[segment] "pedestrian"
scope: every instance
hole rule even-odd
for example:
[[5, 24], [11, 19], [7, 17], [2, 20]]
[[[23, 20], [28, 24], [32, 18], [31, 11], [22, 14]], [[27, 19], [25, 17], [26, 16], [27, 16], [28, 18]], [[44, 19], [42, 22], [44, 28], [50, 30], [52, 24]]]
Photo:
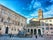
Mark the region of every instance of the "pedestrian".
[[9, 35], [11, 39], [11, 34], [9, 34]]
[[37, 34], [36, 37], [37, 39]]

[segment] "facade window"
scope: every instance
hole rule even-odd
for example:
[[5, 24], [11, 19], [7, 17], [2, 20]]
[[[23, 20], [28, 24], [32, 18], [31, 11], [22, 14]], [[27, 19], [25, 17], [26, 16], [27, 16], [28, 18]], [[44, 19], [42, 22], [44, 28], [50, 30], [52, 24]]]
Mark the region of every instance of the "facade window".
[[10, 17], [8, 17], [7, 20], [10, 21]]
[[52, 26], [50, 29], [53, 30]]
[[8, 16], [12, 16], [11, 15], [8, 11]]
[[15, 21], [15, 25], [17, 25], [17, 21]]
[[44, 23], [42, 23], [42, 26], [44, 26]]
[[48, 20], [44, 21], [47, 22], [48, 22]]
[[2, 25], [0, 25], [0, 31], [2, 29]]
[[1, 22], [3, 22], [3, 18], [2, 17]]
[[1, 19], [0, 17], [0, 21], [1, 23]]
[[14, 20], [13, 23], [14, 24], [15, 24]]
[[51, 33], [53, 33], [52, 31]]
[[4, 22], [4, 25], [8, 24], [6, 23], [8, 22]]
[[49, 27], [46, 27], [46, 30], [49, 30]]
[[52, 20], [48, 20], [51, 22], [52, 22]]
[[41, 26], [44, 26], [44, 22], [41, 22]]
[[3, 11], [2, 9], [2, 15], [6, 14], [5, 13], [4, 9]]
[[0, 23], [1, 21], [2, 17], [1, 19], [0, 17]]
[[16, 31], [16, 28], [15, 27], [10, 30], [12, 30]]
[[49, 25], [52, 26], [52, 24]]
[[29, 33], [29, 28], [28, 31]]
[[13, 30], [13, 29], [14, 28], [10, 29]]
[[47, 26], [50, 24], [45, 24]]
[[14, 26], [14, 31], [16, 31], [16, 28]]
[[20, 22], [18, 22], [18, 27], [20, 24]]
[[23, 26], [22, 22], [21, 25], [22, 26]]
[[45, 29], [43, 28], [42, 28], [43, 30]]
[[0, 10], [1, 12], [1, 8]]
[[0, 29], [1, 31], [1, 26]]

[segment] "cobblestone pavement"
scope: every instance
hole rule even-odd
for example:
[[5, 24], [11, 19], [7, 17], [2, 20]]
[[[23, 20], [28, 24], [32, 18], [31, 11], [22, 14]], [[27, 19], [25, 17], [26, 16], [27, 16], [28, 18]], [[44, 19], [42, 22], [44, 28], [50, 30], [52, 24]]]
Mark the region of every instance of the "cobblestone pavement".
[[47, 36], [39, 37], [39, 35], [36, 39], [35, 37], [29, 38], [24, 38], [14, 37], [4, 36], [0, 36], [0, 40], [53, 40], [53, 36]]
[[24, 38], [14, 37], [4, 36], [0, 36], [0, 40], [53, 40], [53, 36], [47, 36], [39, 37], [39, 35], [36, 39], [34, 35], [32, 38]]
[[53, 40], [53, 36], [44, 36], [44, 40]]
[[33, 38], [32, 38], [0, 38], [0, 40], [44, 40], [40, 38], [39, 39]]
[[44, 40], [44, 38], [42, 37], [34, 38], [36, 37], [28, 38], [24, 38], [12, 37], [11, 38], [9, 37], [3, 36], [5, 37], [0, 37], [0, 40]]

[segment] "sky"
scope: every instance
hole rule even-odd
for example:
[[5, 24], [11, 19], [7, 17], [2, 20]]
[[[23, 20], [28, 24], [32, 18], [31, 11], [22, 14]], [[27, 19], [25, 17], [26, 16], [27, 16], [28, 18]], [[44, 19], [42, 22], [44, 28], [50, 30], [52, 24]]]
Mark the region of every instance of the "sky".
[[27, 23], [29, 23], [29, 20], [32, 18], [38, 18], [38, 11], [39, 9], [43, 10], [44, 19], [45, 18], [50, 17], [53, 17], [53, 0], [0, 0], [0, 4], [1, 4], [14, 11], [23, 16], [27, 18]]

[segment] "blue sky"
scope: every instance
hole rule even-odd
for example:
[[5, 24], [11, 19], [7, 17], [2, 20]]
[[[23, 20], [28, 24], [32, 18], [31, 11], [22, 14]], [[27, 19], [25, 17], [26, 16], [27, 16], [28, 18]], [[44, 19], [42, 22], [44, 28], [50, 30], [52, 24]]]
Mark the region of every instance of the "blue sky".
[[22, 15], [27, 18], [27, 24], [29, 20], [34, 17], [34, 18], [38, 18], [38, 9], [40, 9], [40, 7], [43, 11], [44, 18], [45, 17], [53, 17], [53, 0], [0, 0], [0, 4], [1, 4], [13, 10], [21, 15]]

